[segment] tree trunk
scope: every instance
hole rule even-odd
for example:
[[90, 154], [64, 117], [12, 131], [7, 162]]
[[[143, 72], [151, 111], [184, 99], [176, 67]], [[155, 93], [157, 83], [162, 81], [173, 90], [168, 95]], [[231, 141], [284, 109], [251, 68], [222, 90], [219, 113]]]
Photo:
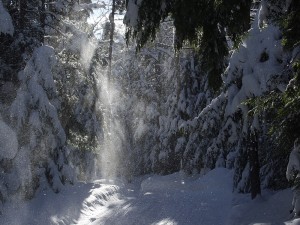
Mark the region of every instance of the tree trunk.
[[46, 4], [45, 0], [41, 0], [41, 4], [39, 9], [41, 26], [42, 31], [41, 32], [39, 35], [39, 39], [41, 43], [44, 43], [45, 30], [46, 22], [46, 11], [45, 6], [46, 8], [45, 2]]
[[250, 183], [251, 193], [251, 197], [253, 200], [256, 196], [261, 194], [260, 181], [260, 168], [258, 154], [258, 137], [257, 130], [255, 129], [251, 131], [250, 131], [248, 135], [248, 144], [247, 142], [249, 160], [250, 170]]
[[25, 18], [27, 6], [27, 0], [19, 0], [19, 24], [20, 28], [24, 28], [26, 24], [26, 18]]

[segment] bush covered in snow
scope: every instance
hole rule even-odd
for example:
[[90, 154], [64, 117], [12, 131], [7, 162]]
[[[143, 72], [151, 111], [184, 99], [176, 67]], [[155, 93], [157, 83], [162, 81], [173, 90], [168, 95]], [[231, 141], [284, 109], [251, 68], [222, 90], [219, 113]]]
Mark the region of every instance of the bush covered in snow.
[[293, 183], [293, 193], [294, 193], [292, 205], [293, 205], [293, 215], [298, 217], [299, 215], [300, 217], [300, 144], [298, 139], [297, 139], [294, 144], [293, 150], [291, 152], [289, 158], [289, 160], [286, 172], [286, 176], [289, 181]]

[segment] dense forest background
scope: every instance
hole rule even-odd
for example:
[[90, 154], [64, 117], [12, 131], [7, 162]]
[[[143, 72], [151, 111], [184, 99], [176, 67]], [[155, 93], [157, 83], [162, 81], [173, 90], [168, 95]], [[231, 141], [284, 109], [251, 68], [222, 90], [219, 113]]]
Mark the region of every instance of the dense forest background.
[[[244, 0], [217, 1], [205, 0], [185, 1], [173, 0], [93, 2], [89, 0], [0, 0], [0, 196], [1, 203], [13, 198], [32, 198], [39, 188], [52, 188], [54, 192], [59, 192], [63, 184], [72, 184], [78, 180], [88, 181], [100, 177], [123, 177], [129, 181], [136, 176], [149, 173], [168, 174], [181, 170], [187, 174], [204, 173], [216, 167], [225, 167], [234, 170], [234, 192], [251, 192], [254, 199], [261, 188], [282, 189], [290, 185], [286, 178], [286, 168], [293, 145], [300, 132], [299, 113], [299, 79], [300, 3], [296, 0], [264, 0], [260, 1]], [[87, 23], [91, 14], [96, 8], [108, 11], [101, 19]], [[117, 18], [125, 13], [126, 37]]]

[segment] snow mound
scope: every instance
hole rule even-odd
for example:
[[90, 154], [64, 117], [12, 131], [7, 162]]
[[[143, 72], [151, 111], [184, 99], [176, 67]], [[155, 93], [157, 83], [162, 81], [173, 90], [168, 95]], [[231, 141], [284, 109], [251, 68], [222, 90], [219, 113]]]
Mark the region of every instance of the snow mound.
[[248, 225], [252, 224], [259, 225], [284, 225], [282, 224], [295, 225], [300, 223], [296, 221], [298, 220], [288, 221], [290, 216], [289, 211], [291, 208], [292, 191], [288, 189], [278, 192], [264, 191], [262, 197], [259, 197], [254, 200], [249, 200], [251, 199], [249, 195], [240, 194], [236, 195], [233, 201], [234, 205], [231, 211], [230, 219], [228, 225]]
[[0, 217], [0, 224], [11, 225], [50, 225], [91, 224], [93, 216], [107, 207], [102, 207], [108, 202], [113, 200], [119, 189], [118, 186], [111, 184], [103, 184], [97, 181], [93, 183], [79, 183], [73, 186], [65, 186], [63, 190], [58, 194], [53, 193], [51, 190], [42, 191], [31, 201], [15, 203], [6, 203], [4, 208]]
[[184, 173], [180, 172], [165, 176], [154, 175], [144, 180], [141, 184], [141, 191], [146, 192], [152, 192], [164, 190], [174, 190], [178, 189], [201, 190], [208, 189], [216, 191], [221, 190], [219, 191], [224, 191], [231, 192], [232, 186], [232, 171], [225, 168], [217, 168], [210, 171], [202, 177], [198, 178], [186, 176]]
[[164, 190], [169, 189], [179, 189], [184, 187], [185, 183], [184, 175], [181, 173], [175, 173], [170, 175], [164, 176], [154, 175], [142, 181], [141, 186], [141, 191], [146, 192], [151, 192]]
[[68, 225], [72, 224], [89, 225], [197, 225], [300, 225], [300, 219], [289, 220], [289, 211], [291, 207], [292, 191], [288, 189], [276, 192], [272, 191], [264, 191], [262, 196], [251, 201], [250, 194], [232, 194], [232, 171], [224, 168], [217, 168], [200, 177], [189, 177], [180, 172], [165, 176], [156, 175], [146, 178], [142, 177], [134, 179], [132, 183], [126, 185], [121, 182], [101, 180], [90, 183], [78, 183], [73, 186], [66, 186], [59, 194], [55, 194], [51, 191], [41, 191], [33, 200], [19, 204], [6, 203], [0, 219], [0, 224], [11, 225]]
[[16, 134], [5, 122], [1, 121], [0, 122], [0, 160], [4, 158], [11, 159], [13, 159], [16, 155], [18, 151], [18, 142]]
[[203, 187], [211, 189], [209, 190], [216, 189], [220, 189], [224, 190], [226, 189], [230, 191], [231, 193], [232, 183], [232, 175], [233, 177], [232, 171], [225, 168], [217, 168], [215, 169], [210, 171], [204, 176], [198, 179], [194, 184], [195, 186], [199, 186]]
[[295, 145], [291, 153], [290, 153], [288, 166], [287, 167], [286, 176], [289, 181], [290, 181], [294, 180], [296, 176], [299, 177], [300, 167], [300, 147], [299, 145]]

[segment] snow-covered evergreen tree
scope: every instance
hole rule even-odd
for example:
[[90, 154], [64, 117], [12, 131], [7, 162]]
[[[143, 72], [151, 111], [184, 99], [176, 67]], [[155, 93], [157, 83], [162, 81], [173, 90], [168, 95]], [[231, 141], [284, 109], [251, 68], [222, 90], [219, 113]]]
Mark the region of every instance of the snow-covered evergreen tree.
[[23, 155], [27, 165], [24, 169], [29, 176], [23, 176], [19, 179], [28, 179], [27, 183], [22, 186], [24, 192], [31, 197], [37, 187], [41, 185], [43, 180], [47, 180], [55, 192], [58, 192], [63, 184], [67, 182], [71, 183], [75, 180], [66, 160], [67, 154], [64, 147], [66, 140], [66, 135], [59, 118], [58, 111], [60, 107], [60, 102], [58, 99], [56, 87], [53, 76], [52, 69], [55, 65], [55, 57], [53, 49], [46, 46], [35, 49], [32, 57], [28, 62], [24, 70], [19, 73], [19, 78], [21, 84], [17, 92], [16, 98], [12, 104], [10, 111], [14, 126], [18, 133], [18, 137], [20, 148], [18, 154]]
[[[159, 110], [158, 143], [153, 155], [157, 166], [155, 171], [159, 173], [166, 173], [178, 170], [180, 168], [190, 173], [194, 171], [200, 172], [220, 166], [231, 168], [235, 170], [234, 185], [236, 191], [248, 192], [254, 187], [253, 173], [252, 166], [260, 164], [259, 172], [255, 176], [257, 182], [261, 179], [263, 187], [282, 187], [287, 184], [284, 180], [284, 164], [279, 165], [280, 160], [285, 160], [274, 148], [273, 137], [268, 135], [271, 124], [272, 116], [271, 112], [267, 111], [254, 116], [253, 99], [246, 105], [247, 100], [263, 96], [267, 96], [273, 91], [283, 91], [291, 76], [284, 71], [290, 59], [290, 53], [284, 51], [282, 45], [282, 34], [279, 27], [274, 22], [274, 13], [284, 12], [285, 8], [271, 1], [266, 4], [262, 2], [256, 15], [251, 17], [255, 20], [251, 24], [251, 28], [239, 46], [232, 46], [227, 68], [224, 72], [220, 70], [218, 74], [222, 75], [223, 87], [214, 94], [207, 85], [212, 77], [207, 73], [202, 56], [198, 57], [190, 56], [186, 57], [182, 55], [178, 58], [178, 68], [172, 76], [177, 83], [172, 81], [172, 85], [177, 85], [174, 91], [168, 91], [163, 112]], [[168, 5], [163, 8], [159, 1], [155, 3], [146, 3], [142, 2], [136, 3], [129, 1], [127, 14], [125, 20], [129, 27], [129, 32], [138, 39], [138, 49], [150, 37], [155, 40], [153, 28], [159, 24], [160, 19], [165, 19], [164, 10], [169, 11], [176, 10]], [[232, 10], [229, 21], [224, 22], [228, 28], [227, 32], [234, 34], [237, 24], [233, 26], [230, 21], [241, 15]], [[163, 9], [150, 18], [146, 11], [152, 7], [157, 7]], [[215, 6], [224, 13], [229, 9], [227, 4]], [[152, 126], [144, 120], [141, 127], [148, 129]], [[231, 39], [236, 41], [240, 38], [229, 35]], [[180, 24], [178, 20], [174, 27], [180, 28]], [[278, 173], [273, 172], [275, 167], [280, 168]], [[255, 157], [250, 157], [254, 151], [258, 153]], [[242, 30], [246, 27], [241, 25], [238, 29]], [[247, 2], [243, 9], [250, 7]], [[168, 82], [166, 78], [162, 78], [162, 82]], [[152, 55], [158, 54], [156, 49]], [[256, 135], [250, 135], [253, 130]], [[178, 9], [180, 14], [184, 10]], [[205, 29], [205, 24], [200, 25]], [[145, 154], [150, 154], [147, 149]], [[188, 38], [183, 36], [182, 40]], [[254, 143], [250, 147], [249, 143]]]
[[14, 32], [14, 28], [11, 16], [10, 15], [4, 7], [2, 1], [2, 0], [0, 2], [0, 16], [1, 14], [0, 21], [0, 34], [8, 34], [12, 36]]
[[[55, 192], [59, 191], [64, 183], [72, 183], [76, 180], [76, 176], [81, 179], [86, 179], [91, 177], [94, 170], [95, 150], [100, 124], [100, 116], [96, 111], [97, 91], [95, 77], [95, 68], [99, 60], [93, 59], [95, 47], [97, 43], [90, 34], [90, 28], [86, 21], [89, 14], [93, 8], [102, 7], [102, 4], [93, 4], [87, 0], [82, 3], [59, 0], [51, 2], [47, 1], [5, 1], [1, 2], [1, 32], [0, 71], [1, 113], [5, 122], [17, 135], [18, 148], [15, 156], [0, 162], [4, 172], [1, 187], [1, 201], [5, 201], [14, 195], [29, 198], [33, 196], [38, 187], [44, 188], [48, 183]], [[83, 21], [76, 21], [79, 17]], [[54, 47], [45, 46], [45, 43]]]
[[293, 182], [293, 190], [294, 194], [292, 203], [293, 209], [292, 214], [293, 212], [293, 216], [298, 217], [300, 214], [300, 185], [299, 181], [300, 163], [300, 161], [299, 142], [297, 138], [294, 144], [293, 150], [292, 150], [290, 154], [286, 172], [286, 176], [289, 181]]

